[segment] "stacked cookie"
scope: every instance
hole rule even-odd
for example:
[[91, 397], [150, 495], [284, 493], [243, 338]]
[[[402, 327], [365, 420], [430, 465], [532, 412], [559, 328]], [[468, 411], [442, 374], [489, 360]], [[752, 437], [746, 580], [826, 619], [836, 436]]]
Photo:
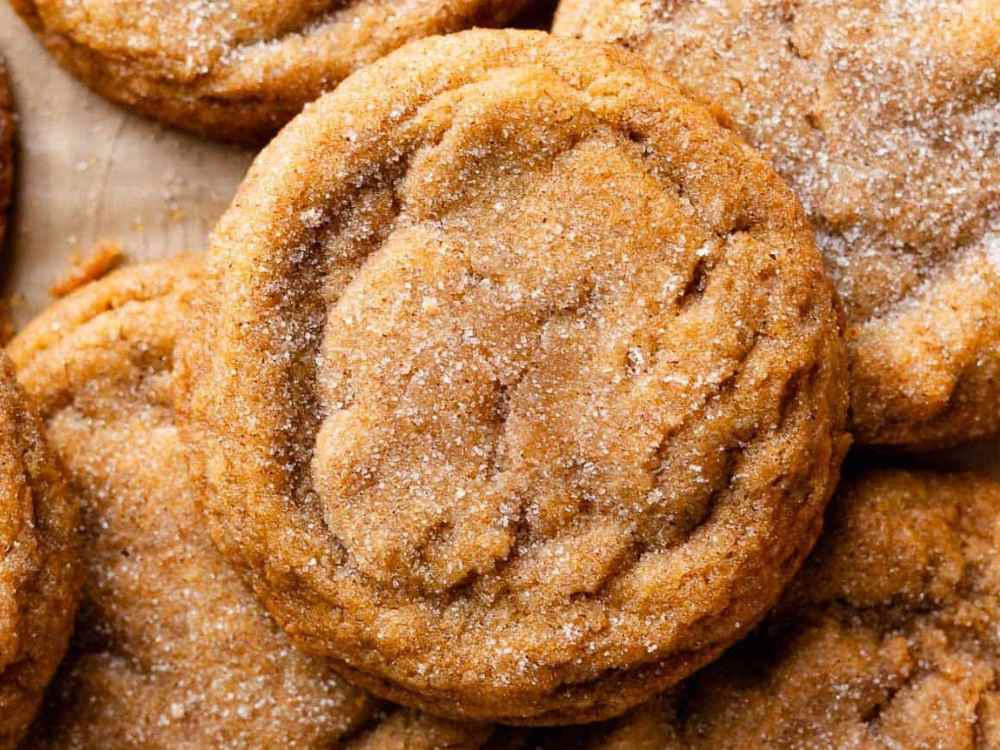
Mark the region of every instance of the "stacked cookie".
[[678, 4], [643, 0], [568, 0], [560, 6], [555, 32], [622, 44], [730, 111], [742, 135], [768, 155], [804, 204], [844, 305], [852, 367], [852, 422], [856, 440], [870, 444], [920, 449], [997, 434], [1000, 412], [991, 406], [1000, 395], [1000, 309], [997, 304], [1000, 257], [1000, 150], [996, 128], [1000, 47], [1000, 5], [993, 0], [927, 2], [810, 2], [793, 4], [756, 0], [728, 8], [707, 1]]
[[[982, 476], [921, 469], [918, 451], [996, 434], [1000, 371], [1000, 2], [737, 3], [563, 0], [552, 35], [540, 31], [455, 29], [508, 22], [523, 3], [100, 3], [16, 2], [16, 6], [63, 64], [102, 93], [166, 121], [225, 139], [262, 140], [290, 120], [260, 154], [212, 237], [207, 255], [129, 268], [87, 285], [43, 313], [7, 346], [23, 391], [9, 387], [12, 418], [43, 425], [14, 456], [44, 455], [43, 431], [61, 470], [15, 469], [10, 529], [37, 537], [29, 572], [14, 541], [2, 563], [34, 587], [11, 598], [9, 745], [36, 748], [856, 748], [985, 748], [1000, 745], [999, 484]], [[78, 600], [74, 638], [33, 725], [28, 725], [62, 652]], [[841, 466], [853, 437], [858, 447], [841, 482]], [[890, 448], [906, 466], [879, 468]]]

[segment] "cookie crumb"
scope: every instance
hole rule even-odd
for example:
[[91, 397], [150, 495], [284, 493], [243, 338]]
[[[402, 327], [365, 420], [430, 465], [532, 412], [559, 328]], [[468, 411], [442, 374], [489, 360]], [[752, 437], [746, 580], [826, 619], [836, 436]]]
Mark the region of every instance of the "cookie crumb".
[[70, 261], [71, 267], [70, 271], [54, 283], [50, 288], [50, 295], [54, 298], [62, 298], [83, 286], [104, 276], [121, 262], [124, 256], [123, 248], [116, 242], [103, 241], [98, 243], [86, 258], [81, 258], [77, 255], [71, 256]]

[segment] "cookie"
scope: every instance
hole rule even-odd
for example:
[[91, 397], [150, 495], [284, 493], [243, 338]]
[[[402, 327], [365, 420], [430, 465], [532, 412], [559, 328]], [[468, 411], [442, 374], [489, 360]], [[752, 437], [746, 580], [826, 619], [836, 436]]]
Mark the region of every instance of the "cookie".
[[264, 143], [308, 103], [332, 88], [353, 71], [414, 39], [478, 26], [502, 25], [527, 5], [527, 0], [413, 0], [403, 3], [378, 0], [224, 0], [216, 3], [205, 0], [91, 0], [83, 5], [75, 0], [10, 0], [17, 11], [61, 65], [102, 96], [170, 125], [222, 140], [253, 144]]
[[996, 625], [1000, 618], [1000, 482], [976, 475], [886, 470], [867, 472], [848, 481], [832, 503], [827, 528], [817, 548], [776, 611], [756, 634], [691, 680], [674, 696], [658, 699], [627, 718], [577, 734], [533, 742], [535, 747], [611, 750], [615, 748], [710, 750], [753, 748], [990, 748], [1000, 746], [1000, 637]]
[[5, 61], [0, 56], [0, 247], [2, 247], [5, 239], [13, 193], [14, 161], [14, 140], [15, 128], [14, 105]]
[[415, 747], [436, 737], [450, 737], [454, 747], [478, 748], [489, 728], [460, 726], [387, 708], [334, 675], [326, 663], [295, 651], [212, 545], [198, 513], [175, 420], [173, 393], [174, 347], [186, 334], [186, 309], [197, 292], [200, 260], [185, 259], [124, 269], [63, 299], [28, 326], [9, 346], [23, 386], [42, 411], [49, 438], [82, 496], [86, 579], [84, 601], [69, 657], [53, 686], [45, 708], [25, 746], [32, 749], [195, 748], [394, 748], [405, 738]]
[[182, 398], [212, 535], [301, 648], [335, 658], [342, 673], [385, 698], [447, 716], [518, 723], [577, 722], [620, 713], [715, 657], [771, 605], [813, 542], [845, 448], [846, 363], [829, 286], [806, 219], [789, 190], [757, 154], [673, 84], [622, 52], [526, 31], [472, 31], [413, 44], [354, 76], [306, 110], [261, 154], [214, 236], [198, 334], [182, 352]]
[[79, 595], [80, 570], [77, 531], [79, 507], [43, 437], [38, 417], [30, 408], [14, 380], [13, 369], [7, 357], [0, 352], [0, 549], [4, 550], [0, 560], [0, 748], [7, 750], [15, 747], [35, 715], [44, 692], [65, 651], [72, 627]]
[[1000, 396], [1000, 130], [1000, 4], [996, 0], [942, 1], [851, 0], [847, 2], [760, 0], [739, 3], [594, 0], [562, 0], [554, 28], [557, 33], [619, 43], [728, 108], [750, 142], [768, 154], [802, 200], [844, 302], [852, 367], [852, 424], [858, 442], [894, 447], [931, 448], [996, 434], [1000, 427], [1000, 412], [994, 406]]
[[473, 724], [440, 719], [418, 711], [396, 707], [385, 707], [368, 724], [340, 746], [347, 750], [508, 750], [504, 742], [504, 730], [487, 724]]

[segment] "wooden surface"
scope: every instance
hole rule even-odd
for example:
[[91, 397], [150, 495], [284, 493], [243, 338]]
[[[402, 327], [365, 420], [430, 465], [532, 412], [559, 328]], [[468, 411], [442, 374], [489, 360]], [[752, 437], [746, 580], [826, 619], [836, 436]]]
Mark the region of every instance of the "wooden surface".
[[[9, 61], [20, 120], [17, 188], [12, 235], [5, 251], [2, 296], [14, 299], [14, 324], [21, 325], [50, 303], [49, 287], [68, 272], [71, 255], [86, 255], [96, 242], [107, 240], [120, 242], [129, 261], [168, 257], [184, 251], [204, 250], [210, 229], [229, 202], [253, 157], [252, 152], [216, 144], [169, 130], [108, 103], [88, 91], [53, 62], [6, 3], [0, 0], [0, 51]], [[1000, 478], [1000, 441], [972, 446], [921, 459], [919, 463], [986, 469]]]

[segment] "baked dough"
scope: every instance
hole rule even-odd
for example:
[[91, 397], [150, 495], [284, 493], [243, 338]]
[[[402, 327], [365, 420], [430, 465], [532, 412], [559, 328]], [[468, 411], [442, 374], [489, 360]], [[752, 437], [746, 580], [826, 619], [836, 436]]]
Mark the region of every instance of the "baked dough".
[[846, 368], [831, 291], [804, 215], [788, 189], [758, 155], [679, 88], [622, 52], [525, 31], [475, 31], [414, 43], [354, 76], [309, 108], [262, 153], [215, 234], [196, 334], [182, 350], [182, 400], [213, 538], [300, 647], [335, 659], [341, 672], [378, 695], [441, 715], [518, 723], [568, 723], [615, 715], [679, 680], [736, 640], [770, 607], [814, 541], [845, 447]]
[[201, 259], [189, 258], [128, 268], [86, 286], [49, 308], [9, 345], [23, 385], [42, 411], [50, 440], [82, 495], [86, 580], [84, 601], [71, 652], [24, 747], [32, 750], [219, 749], [256, 747], [325, 750], [384, 750], [444, 747], [477, 750], [490, 737], [490, 727], [455, 724], [384, 705], [337, 677], [324, 661], [297, 652], [214, 548], [198, 512], [183, 445], [178, 436], [173, 397], [174, 349], [187, 330], [186, 312], [198, 289]]
[[264, 143], [306, 104], [331, 89], [354, 70], [415, 39], [477, 26], [501, 25], [515, 16], [527, 0], [210, 0], [11, 0], [13, 5], [60, 64], [101, 95], [168, 124], [218, 139], [254, 144]]
[[622, 720], [558, 736], [536, 737], [525, 747], [556, 750], [712, 750], [763, 748], [773, 750], [931, 748], [978, 750], [1000, 746], [1000, 634], [1000, 564], [995, 550], [1000, 542], [1000, 482], [979, 476], [896, 470], [868, 471], [847, 481], [831, 504], [828, 527], [813, 555], [765, 626], [671, 695], [657, 699]]
[[78, 539], [79, 507], [44, 439], [37, 415], [29, 407], [15, 380], [10, 360], [0, 351], [0, 551], [0, 674], [0, 749], [9, 750], [16, 747], [38, 709], [47, 686], [66, 650], [79, 598], [80, 578]]
[[859, 442], [897, 448], [931, 448], [994, 435], [1000, 430], [1000, 221], [1000, 3], [995, 0], [847, 0], [843, 2], [767, 0], [732, 2], [645, 0], [562, 0], [554, 28], [556, 33], [621, 44], [729, 110], [749, 141], [768, 155], [804, 203], [844, 303], [852, 368], [852, 431]]

